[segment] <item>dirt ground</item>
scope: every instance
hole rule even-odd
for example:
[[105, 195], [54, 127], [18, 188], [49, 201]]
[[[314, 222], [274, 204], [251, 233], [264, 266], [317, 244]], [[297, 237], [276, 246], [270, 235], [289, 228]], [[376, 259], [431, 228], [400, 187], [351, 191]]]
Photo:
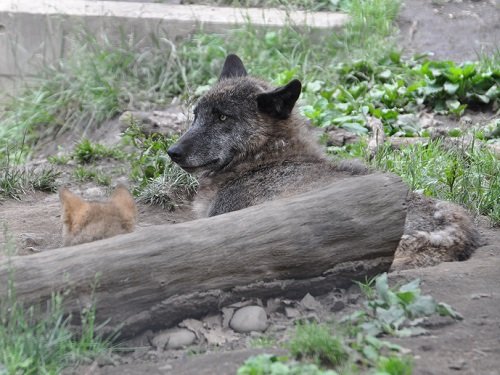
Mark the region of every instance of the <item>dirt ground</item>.
[[[500, 371], [500, 229], [490, 228], [484, 219], [478, 218], [478, 222], [485, 244], [476, 251], [470, 260], [464, 262], [446, 263], [433, 267], [398, 272], [389, 275], [393, 282], [421, 278], [423, 291], [452, 306], [465, 317], [461, 323], [439, 320], [429, 322], [429, 335], [394, 341], [411, 350], [415, 358], [415, 375], [463, 374], [498, 375]], [[401, 44], [407, 53], [433, 52], [435, 57], [463, 61], [477, 58], [477, 52], [498, 50], [500, 35], [500, 8], [497, 0], [406, 0], [399, 19]], [[141, 338], [130, 345], [137, 346], [132, 354], [86, 365], [68, 372], [76, 374], [173, 374], [177, 375], [206, 374], [234, 374], [243, 361], [251, 355], [259, 353], [283, 353], [276, 343], [269, 349], [255, 349], [253, 343], [260, 338], [273, 335], [278, 341], [286, 340], [288, 329], [293, 326], [294, 318], [276, 310], [270, 315], [271, 326], [264, 335], [235, 334], [232, 339], [221, 345], [198, 345], [182, 350], [157, 351], [150, 346], [150, 337]], [[25, 255], [61, 246], [60, 207], [57, 194], [36, 193], [23, 197], [22, 201], [8, 200], [0, 203], [0, 224], [7, 223], [9, 235], [14, 239], [21, 254]], [[360, 304], [359, 291], [355, 289], [345, 291], [332, 291], [329, 295], [317, 296], [318, 306], [312, 313], [320, 320], [356, 307]], [[173, 212], [139, 204], [139, 227], [192, 220], [193, 216], [188, 203]], [[72, 189], [87, 198], [99, 198], [107, 193], [106, 188], [98, 187], [91, 183], [79, 184], [71, 182]], [[115, 121], [105, 130], [87, 136], [111, 145], [118, 139], [119, 127]], [[59, 139], [44, 147], [41, 157], [54, 152], [58, 143], [67, 143], [69, 139]], [[70, 183], [72, 166], [62, 167], [61, 184]], [[118, 173], [113, 176], [113, 184], [124, 178]], [[7, 241], [0, 232], [0, 248]], [[296, 306], [299, 301], [280, 301]], [[42, 159], [33, 164], [45, 163]]]

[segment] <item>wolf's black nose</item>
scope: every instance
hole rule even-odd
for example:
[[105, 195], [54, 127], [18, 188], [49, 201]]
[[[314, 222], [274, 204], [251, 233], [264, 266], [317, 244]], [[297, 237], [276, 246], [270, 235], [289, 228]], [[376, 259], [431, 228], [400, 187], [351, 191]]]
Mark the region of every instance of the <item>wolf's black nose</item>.
[[167, 153], [174, 162], [177, 162], [181, 160], [183, 155], [183, 152], [182, 147], [177, 144], [172, 145], [167, 151]]

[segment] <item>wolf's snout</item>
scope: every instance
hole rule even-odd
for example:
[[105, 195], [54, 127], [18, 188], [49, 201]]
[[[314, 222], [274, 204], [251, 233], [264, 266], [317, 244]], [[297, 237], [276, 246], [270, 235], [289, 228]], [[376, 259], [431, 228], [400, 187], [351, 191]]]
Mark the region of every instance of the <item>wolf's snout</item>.
[[174, 162], [179, 163], [179, 161], [181, 161], [183, 157], [184, 151], [182, 146], [178, 144], [173, 144], [167, 151], [167, 153]]

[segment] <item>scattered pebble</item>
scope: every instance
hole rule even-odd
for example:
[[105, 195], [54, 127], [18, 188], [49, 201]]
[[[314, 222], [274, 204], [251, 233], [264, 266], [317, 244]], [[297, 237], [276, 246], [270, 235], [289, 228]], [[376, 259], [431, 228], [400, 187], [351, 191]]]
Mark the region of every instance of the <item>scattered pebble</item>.
[[321, 307], [321, 303], [314, 298], [311, 294], [307, 293], [300, 302], [300, 306], [306, 309], [307, 310], [316, 311], [320, 309]]
[[466, 361], [464, 360], [457, 360], [455, 363], [451, 364], [448, 366], [450, 369], [459, 371], [465, 368], [466, 364]]
[[183, 328], [175, 328], [168, 330], [164, 331], [153, 338], [152, 343], [158, 350], [171, 349], [178, 349], [193, 344], [196, 338], [195, 334], [191, 331], [187, 329]]
[[300, 316], [300, 313], [298, 309], [291, 307], [285, 307], [285, 313], [286, 317], [290, 319], [294, 319]]
[[344, 309], [345, 307], [345, 303], [341, 300], [336, 300], [332, 305], [330, 310], [333, 312], [338, 312]]
[[235, 331], [240, 333], [244, 333], [254, 331], [265, 331], [268, 326], [268, 320], [267, 315], [265, 311], [262, 307], [258, 306], [247, 306], [241, 308], [235, 312], [229, 324], [231, 328]]

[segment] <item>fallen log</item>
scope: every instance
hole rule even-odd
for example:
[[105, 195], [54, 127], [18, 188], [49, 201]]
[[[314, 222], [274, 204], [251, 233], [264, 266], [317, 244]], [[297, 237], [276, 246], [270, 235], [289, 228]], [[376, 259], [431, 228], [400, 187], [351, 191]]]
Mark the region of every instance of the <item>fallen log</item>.
[[75, 316], [92, 301], [92, 285], [97, 275], [98, 285], [94, 287], [97, 321], [109, 320], [107, 327], [111, 330], [121, 327], [121, 337], [132, 337], [146, 330], [171, 326], [188, 317], [200, 317], [221, 307], [247, 297], [267, 298], [279, 295], [291, 298], [301, 297], [306, 293], [319, 294], [388, 270], [403, 230], [406, 214], [407, 188], [397, 176], [377, 173], [338, 181], [324, 188], [295, 197], [275, 201], [215, 217], [172, 225], [153, 226], [128, 234], [90, 243], [43, 252], [35, 255], [12, 257], [0, 264], [0, 299], [6, 296], [9, 275], [12, 271], [17, 299], [28, 305], [45, 304], [53, 292], [65, 292], [65, 310]]

